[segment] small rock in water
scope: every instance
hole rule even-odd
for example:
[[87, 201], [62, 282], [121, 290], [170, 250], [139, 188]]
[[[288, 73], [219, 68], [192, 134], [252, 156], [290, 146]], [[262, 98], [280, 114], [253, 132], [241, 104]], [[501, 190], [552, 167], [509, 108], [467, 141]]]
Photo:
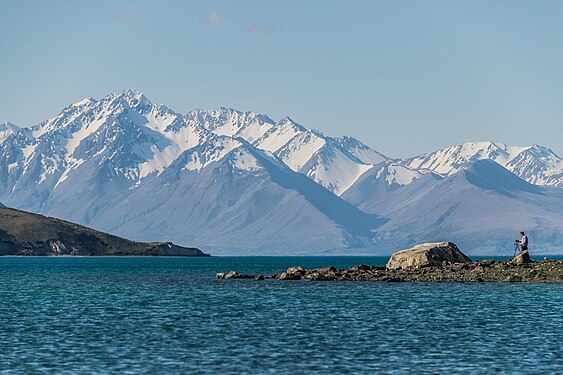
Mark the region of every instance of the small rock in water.
[[[223, 279], [252, 279], [255, 277], [251, 275], [241, 274], [235, 271], [231, 271], [226, 274], [223, 274]], [[219, 278], [219, 275], [221, 274], [217, 274], [217, 278]]]

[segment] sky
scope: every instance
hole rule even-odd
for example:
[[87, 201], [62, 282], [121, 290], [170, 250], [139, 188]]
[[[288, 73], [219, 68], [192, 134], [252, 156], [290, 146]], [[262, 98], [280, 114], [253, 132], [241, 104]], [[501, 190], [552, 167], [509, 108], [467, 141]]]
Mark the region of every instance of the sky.
[[57, 114], [68, 105], [85, 97], [97, 98], [129, 88], [142, 91], [151, 101], [165, 104], [177, 112], [185, 113], [195, 108], [227, 107], [266, 114], [277, 120], [287, 116], [309, 128], [318, 129], [330, 136], [351, 135], [390, 157], [408, 157], [467, 141], [489, 140], [517, 145], [542, 144], [563, 155], [563, 1], [399, 0], [296, 1], [290, 0], [160, 1], [61, 1], [0, 0], [0, 122], [9, 121], [21, 126], [32, 126]]

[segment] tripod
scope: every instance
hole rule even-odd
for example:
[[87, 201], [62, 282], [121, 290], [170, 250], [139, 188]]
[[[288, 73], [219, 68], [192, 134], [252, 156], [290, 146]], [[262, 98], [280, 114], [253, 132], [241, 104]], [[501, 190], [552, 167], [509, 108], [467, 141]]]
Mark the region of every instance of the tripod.
[[519, 251], [520, 249], [520, 244], [517, 242], [515, 242], [514, 247], [514, 256], [521, 251]]

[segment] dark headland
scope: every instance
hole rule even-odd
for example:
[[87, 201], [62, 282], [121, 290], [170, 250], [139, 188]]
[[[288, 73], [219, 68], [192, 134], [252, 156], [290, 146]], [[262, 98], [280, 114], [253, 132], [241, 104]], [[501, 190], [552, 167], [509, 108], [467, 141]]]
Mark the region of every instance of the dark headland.
[[548, 260], [538, 261], [531, 261], [527, 250], [520, 253], [513, 258], [503, 261], [486, 260], [474, 262], [460, 251], [456, 245], [450, 242], [421, 244], [409, 249], [394, 253], [385, 267], [380, 267], [365, 265], [352, 266], [348, 269], [340, 269], [330, 266], [314, 269], [306, 269], [302, 267], [291, 267], [279, 274], [267, 276], [242, 274], [235, 271], [216, 274], [217, 279], [251, 279], [262, 280], [266, 278], [281, 280], [340, 281], [418, 282], [530, 282], [563, 283], [563, 261]]
[[183, 247], [167, 242], [154, 242], [146, 243], [133, 241], [98, 231], [73, 223], [45, 216], [4, 207], [0, 207], [0, 255], [35, 256], [179, 256], [187, 257], [202, 256], [210, 256], [195, 248]]

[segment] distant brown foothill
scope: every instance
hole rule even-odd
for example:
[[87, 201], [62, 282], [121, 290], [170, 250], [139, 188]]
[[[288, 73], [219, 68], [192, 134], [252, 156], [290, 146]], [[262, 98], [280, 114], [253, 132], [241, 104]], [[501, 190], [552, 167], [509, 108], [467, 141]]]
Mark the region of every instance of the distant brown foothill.
[[131, 241], [120, 237], [101, 232], [73, 223], [53, 218], [9, 208], [2, 206], [0, 210], [0, 255], [39, 256], [184, 256], [209, 256], [198, 249], [179, 246], [169, 242], [153, 242], [147, 243]]

